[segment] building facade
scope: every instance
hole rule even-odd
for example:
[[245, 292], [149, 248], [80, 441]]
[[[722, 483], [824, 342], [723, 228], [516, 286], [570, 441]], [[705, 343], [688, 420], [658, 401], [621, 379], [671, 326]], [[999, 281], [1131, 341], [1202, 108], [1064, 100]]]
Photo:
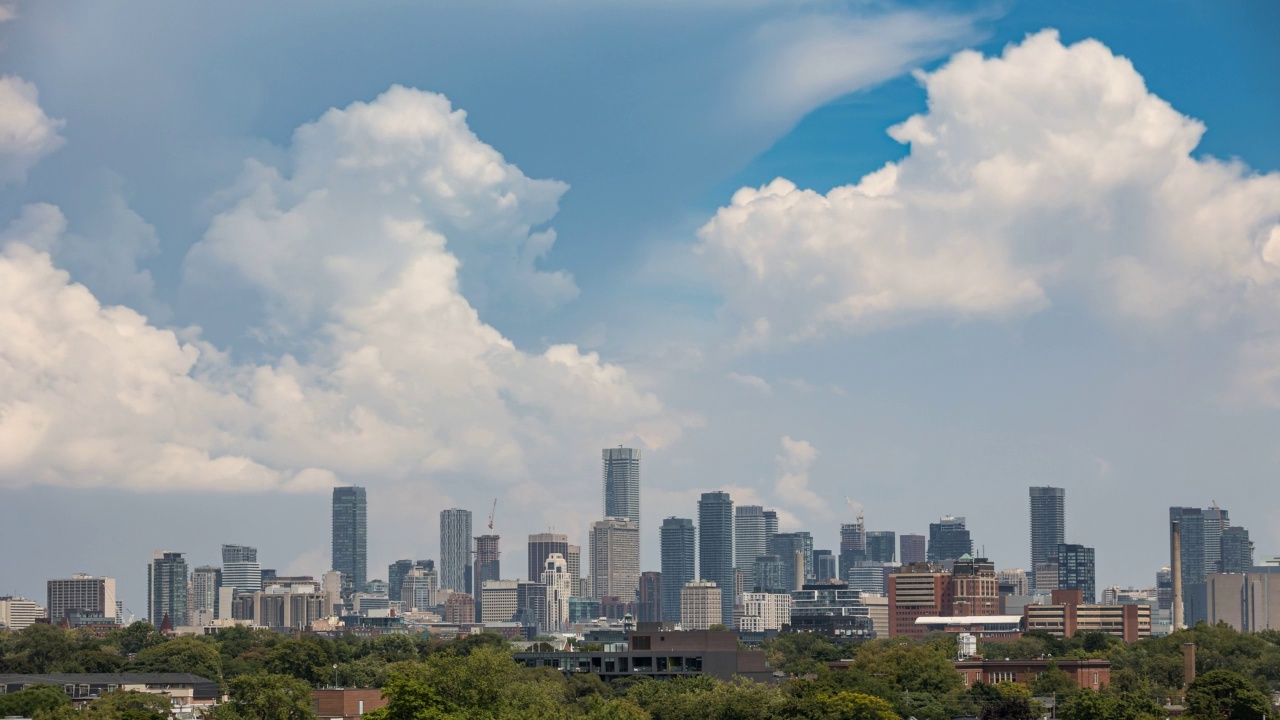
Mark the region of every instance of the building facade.
[[661, 573], [663, 578], [663, 620], [670, 622], [680, 622], [681, 610], [681, 592], [685, 584], [696, 579], [696, 529], [692, 519], [669, 517], [663, 520], [660, 530]]
[[1223, 531], [1220, 542], [1221, 552], [1221, 573], [1247, 573], [1253, 566], [1253, 544], [1250, 539], [1248, 530], [1242, 527], [1234, 526]]
[[566, 559], [558, 553], [552, 553], [545, 562], [540, 582], [547, 587], [546, 631], [561, 632], [568, 629], [569, 617], [569, 602], [573, 592], [571, 579], [568, 572]]
[[1065, 489], [1054, 487], [1033, 487], [1029, 487], [1030, 511], [1030, 526], [1031, 568], [1035, 569], [1038, 564], [1056, 562], [1058, 545], [1065, 542]]
[[481, 622], [488, 623], [509, 623], [516, 614], [519, 607], [518, 602], [518, 581], [497, 581], [486, 581], [481, 587], [481, 605], [482, 613]]
[[889, 578], [889, 612], [890, 636], [922, 637], [925, 631], [916, 624], [916, 618], [952, 616], [952, 576], [938, 566], [922, 563], [901, 566]]
[[191, 589], [189, 599], [189, 607], [198, 617], [207, 612], [209, 618], [218, 618], [218, 599], [221, 575], [221, 568], [214, 566], [199, 566], [192, 571], [191, 578]]
[[743, 632], [757, 633], [771, 631], [778, 631], [791, 624], [792, 597], [788, 593], [779, 593], [748, 592], [743, 595], [743, 610], [737, 628]]
[[767, 553], [776, 556], [780, 562], [783, 588], [788, 592], [801, 589], [807, 580], [813, 576], [812, 559], [813, 544], [812, 537], [807, 531], [779, 533], [771, 538]]
[[722, 594], [721, 606], [722, 616], [719, 622], [727, 626], [731, 625], [734, 602], [735, 575], [734, 570], [734, 507], [730, 494], [720, 491], [702, 493], [698, 506], [698, 540], [699, 574], [701, 579], [713, 582]]
[[841, 579], [838, 565], [837, 558], [830, 550], [820, 549], [814, 549], [813, 554], [814, 578], [818, 581], [837, 579]]
[[1057, 547], [1057, 567], [1058, 571], [1057, 590], [1077, 590], [1081, 592], [1084, 604], [1093, 604], [1096, 600], [1096, 583], [1094, 549], [1080, 545], [1063, 543]]
[[926, 537], [918, 534], [904, 534], [899, 537], [900, 549], [900, 562], [904, 565], [908, 565], [926, 562], [927, 552]]
[[766, 546], [766, 531], [764, 507], [756, 505], [744, 505], [735, 507], [734, 534], [734, 564], [742, 573], [743, 588], [750, 589], [755, 587], [754, 562], [756, 557], [765, 554]]
[[858, 563], [867, 560], [867, 552], [865, 527], [860, 517], [857, 522], [842, 524], [840, 528], [840, 549], [838, 574], [840, 579], [847, 579], [849, 569], [853, 567]]
[[[1203, 509], [1187, 507], [1170, 507], [1170, 523], [1176, 523], [1180, 540], [1181, 552], [1180, 564], [1183, 606], [1183, 621], [1186, 626], [1193, 626], [1198, 622], [1207, 620], [1206, 594], [1205, 539], [1205, 514]], [[1171, 542], [1171, 568], [1173, 563]]]
[[55, 623], [65, 618], [73, 611], [77, 611], [88, 616], [114, 619], [116, 615], [116, 582], [114, 578], [100, 577], [84, 574], [74, 574], [72, 578], [60, 579], [51, 579], [47, 581], [47, 610], [50, 621]]
[[148, 584], [148, 617], [155, 628], [161, 628], [167, 618], [170, 628], [187, 625], [187, 611], [188, 567], [183, 553], [177, 552], [161, 551], [153, 553], [147, 572]]
[[474, 583], [476, 587], [482, 587], [484, 581], [501, 580], [500, 561], [500, 536], [492, 534], [478, 536], [475, 538]]
[[714, 581], [693, 581], [685, 584], [681, 592], [681, 627], [685, 630], [708, 630], [712, 625], [723, 624], [722, 601], [723, 593]]
[[637, 593], [640, 571], [639, 526], [635, 521], [617, 518], [606, 518], [591, 525], [591, 575], [593, 582], [593, 595], [597, 598], [612, 596], [633, 601]]
[[663, 575], [659, 572], [647, 571], [640, 574], [637, 602], [636, 622], [661, 622], [663, 618]]
[[866, 536], [866, 559], [872, 562], [887, 563], [896, 562], [896, 544], [897, 540], [895, 531], [867, 531]]
[[541, 577], [547, 558], [556, 553], [560, 554], [565, 557], [567, 563], [569, 556], [569, 547], [567, 535], [555, 533], [538, 533], [528, 535], [527, 554], [528, 570], [527, 579], [536, 581]]
[[46, 617], [46, 610], [35, 602], [19, 596], [2, 596], [0, 600], [0, 627], [15, 632], [20, 631]]
[[999, 582], [992, 562], [984, 558], [972, 558], [966, 555], [957, 560], [952, 569], [952, 602], [951, 613], [956, 616], [992, 616], [1000, 614]]
[[939, 563], [956, 560], [964, 555], [973, 555], [973, 544], [964, 517], [942, 516], [938, 523], [931, 523], [930, 528], [927, 552], [927, 560], [931, 563]]
[[363, 591], [367, 575], [367, 505], [365, 488], [356, 486], [334, 487], [332, 495], [332, 569], [340, 571], [344, 580], [343, 597], [348, 597], [355, 592]]
[[633, 521], [639, 529], [641, 520], [640, 514], [641, 451], [639, 449], [619, 447], [602, 449], [602, 473], [604, 517], [613, 517]]
[[451, 508], [440, 511], [440, 541], [439, 582], [441, 588], [470, 594], [471, 589], [471, 566], [472, 512], [466, 509]]
[[225, 544], [221, 546], [222, 564], [222, 583], [220, 587], [227, 587], [232, 588], [234, 592], [242, 592], [251, 593], [262, 589], [262, 573], [257, 554], [257, 549], [252, 546]]

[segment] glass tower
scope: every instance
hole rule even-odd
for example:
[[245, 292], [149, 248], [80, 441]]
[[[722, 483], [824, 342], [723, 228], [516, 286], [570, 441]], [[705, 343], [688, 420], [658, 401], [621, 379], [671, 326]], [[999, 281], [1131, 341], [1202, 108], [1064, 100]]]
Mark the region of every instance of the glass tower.
[[1183, 607], [1183, 623], [1189, 627], [1194, 626], [1197, 621], [1207, 620], [1207, 594], [1205, 558], [1205, 512], [1202, 508], [1179, 507], [1170, 507], [1170, 522], [1178, 522], [1181, 546], [1181, 576]]
[[342, 594], [344, 598], [362, 590], [367, 578], [367, 513], [365, 488], [354, 486], [334, 487], [332, 497], [332, 569], [342, 573]]
[[735, 507], [735, 544], [734, 553], [735, 565], [743, 573], [743, 587], [749, 592], [755, 586], [754, 575], [754, 564], [757, 557], [766, 553], [766, 531], [765, 514], [764, 507], [753, 505]]
[[721, 609], [721, 622], [727, 626], [732, 626], [735, 580], [733, 549], [734, 545], [733, 528], [734, 511], [732, 499], [728, 493], [720, 491], [702, 493], [698, 506], [698, 531], [700, 579], [715, 582], [722, 594]]
[[664, 621], [679, 622], [681, 609], [681, 591], [687, 583], [696, 579], [696, 532], [693, 519], [669, 517], [663, 521], [660, 530], [662, 589], [662, 612]]
[[890, 563], [896, 560], [895, 544], [897, 540], [895, 531], [867, 531], [866, 536], [866, 549], [867, 559], [873, 562]]
[[257, 549], [251, 546], [224, 544], [221, 549], [223, 563], [222, 570], [221, 587], [231, 587], [237, 592], [255, 592], [262, 589], [262, 575], [260, 565], [257, 559]]
[[973, 546], [970, 534], [966, 527], [964, 517], [943, 516], [939, 522], [930, 524], [930, 529], [927, 556], [928, 561], [932, 563], [939, 563], [949, 560], [955, 560], [966, 554], [973, 555]]
[[1047, 487], [1029, 487], [1030, 511], [1030, 567], [1033, 571], [1043, 564], [1055, 562], [1058, 545], [1065, 542], [1065, 488]]
[[188, 599], [187, 594], [187, 581], [188, 567], [183, 553], [162, 551], [153, 553], [151, 562], [148, 566], [148, 616], [151, 622], [156, 628], [160, 628], [167, 617], [170, 627], [188, 625], [187, 612]]
[[1095, 586], [1095, 572], [1094, 549], [1076, 544], [1059, 544], [1056, 549], [1058, 573], [1058, 589], [1081, 590], [1084, 604], [1092, 604], [1096, 601]]
[[629, 520], [639, 525], [640, 521], [640, 465], [641, 453], [639, 449], [617, 447], [602, 450], [602, 476], [603, 484], [604, 516]]
[[471, 572], [472, 512], [464, 509], [453, 508], [440, 511], [440, 557], [439, 588], [471, 593]]

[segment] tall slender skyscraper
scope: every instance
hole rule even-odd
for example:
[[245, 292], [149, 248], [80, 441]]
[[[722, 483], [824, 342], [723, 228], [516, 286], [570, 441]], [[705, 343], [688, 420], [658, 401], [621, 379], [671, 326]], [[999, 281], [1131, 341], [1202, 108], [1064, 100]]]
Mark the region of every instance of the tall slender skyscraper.
[[221, 569], [215, 566], [199, 566], [192, 571], [191, 578], [191, 591], [192, 595], [189, 599], [189, 606], [197, 612], [207, 612], [212, 613], [212, 617], [218, 617], [218, 590], [221, 585]]
[[629, 520], [640, 525], [640, 467], [641, 453], [639, 449], [618, 447], [602, 449], [602, 470], [604, 509], [604, 516]]
[[362, 591], [367, 578], [367, 509], [365, 488], [356, 486], [334, 487], [332, 497], [332, 569], [342, 572], [343, 598], [349, 598], [351, 594]]
[[147, 572], [148, 584], [148, 616], [151, 622], [156, 628], [160, 628], [167, 617], [171, 628], [188, 624], [187, 615], [188, 567], [183, 553], [161, 551], [153, 553]]
[[1034, 486], [1029, 488], [1030, 512], [1030, 537], [1031, 567], [1033, 571], [1046, 564], [1055, 562], [1058, 545], [1065, 542], [1065, 489], [1045, 486], [1041, 487]]
[[1229, 512], [1225, 509], [1214, 507], [1204, 509], [1204, 550], [1205, 558], [1204, 562], [1206, 575], [1223, 572], [1222, 553], [1222, 535], [1229, 526]]
[[755, 505], [737, 506], [735, 510], [735, 538], [734, 555], [735, 565], [743, 575], [743, 585], [747, 592], [755, 588], [754, 573], [755, 558], [765, 554], [766, 544], [766, 528], [764, 507]]
[[776, 510], [767, 509], [763, 512], [765, 520], [765, 536], [766, 548], [769, 539], [779, 532], [779, 524]]
[[471, 593], [471, 544], [472, 514], [469, 510], [453, 508], [440, 511], [440, 556], [439, 587], [457, 592]]
[[680, 622], [681, 592], [686, 583], [696, 580], [696, 532], [693, 519], [669, 517], [663, 521], [660, 529], [662, 592], [663, 597], [662, 606], [663, 619], [670, 622]]
[[722, 623], [728, 626], [732, 625], [735, 579], [733, 550], [734, 546], [733, 527], [734, 512], [732, 499], [728, 493], [720, 491], [702, 493], [698, 506], [699, 572], [702, 580], [715, 582], [723, 596], [721, 605]]

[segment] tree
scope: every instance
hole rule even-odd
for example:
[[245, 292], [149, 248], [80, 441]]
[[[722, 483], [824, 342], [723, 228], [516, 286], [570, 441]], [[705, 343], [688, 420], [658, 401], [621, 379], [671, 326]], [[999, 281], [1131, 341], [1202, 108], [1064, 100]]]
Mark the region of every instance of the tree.
[[64, 630], [52, 625], [41, 623], [35, 623], [18, 632], [12, 647], [15, 653], [24, 657], [36, 674], [55, 672], [70, 658], [75, 649], [75, 645], [72, 636]]
[[1023, 697], [1008, 697], [996, 702], [986, 705], [982, 710], [980, 716], [981, 720], [1029, 720], [1035, 716], [1032, 710], [1030, 700]]
[[84, 714], [85, 720], [167, 720], [170, 716], [172, 709], [169, 701], [163, 696], [133, 691], [119, 691], [108, 693], [87, 705]]
[[222, 659], [217, 649], [213, 644], [194, 637], [181, 637], [145, 649], [137, 653], [129, 664], [130, 671], [139, 672], [159, 672], [188, 673], [219, 682], [222, 677]]
[[154, 626], [144, 621], [137, 621], [118, 631], [113, 632], [108, 640], [117, 645], [125, 656], [130, 656], [143, 650], [166, 642], [166, 638], [156, 630]]
[[13, 716], [31, 718], [36, 712], [44, 710], [51, 710], [64, 706], [70, 706], [70, 702], [62, 688], [52, 685], [37, 684], [12, 693], [0, 695], [0, 717]]
[[265, 666], [268, 673], [289, 676], [303, 680], [313, 686], [319, 686], [332, 681], [335, 657], [331, 647], [314, 639], [301, 640], [289, 639], [276, 645], [268, 651]]
[[1079, 686], [1074, 678], [1070, 674], [1060, 669], [1055, 661], [1050, 661], [1045, 671], [1034, 678], [1029, 685], [1031, 694], [1040, 697], [1053, 696], [1059, 698], [1065, 698], [1080, 690]]
[[1197, 677], [1188, 688], [1186, 694], [1187, 709], [1195, 717], [1201, 720], [1261, 720], [1270, 710], [1269, 698], [1238, 673], [1227, 670], [1214, 670]]
[[650, 720], [650, 714], [633, 702], [624, 698], [609, 700], [597, 700], [588, 704], [585, 717], [591, 720]]
[[229, 708], [219, 720], [229, 720], [224, 715], [231, 714], [244, 720], [316, 720], [311, 700], [311, 688], [307, 682], [288, 676], [267, 674], [263, 675], [243, 675], [229, 681], [231, 701], [223, 706]]
[[865, 694], [849, 692], [841, 692], [824, 698], [819, 701], [819, 705], [824, 713], [822, 717], [834, 720], [899, 720], [899, 715], [895, 713], [892, 705], [884, 699]]

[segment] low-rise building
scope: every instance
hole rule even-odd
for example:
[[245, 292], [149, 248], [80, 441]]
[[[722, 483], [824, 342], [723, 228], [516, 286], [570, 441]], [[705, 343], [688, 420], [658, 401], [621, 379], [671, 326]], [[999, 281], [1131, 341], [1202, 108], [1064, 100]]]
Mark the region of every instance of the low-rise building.
[[365, 713], [385, 707], [388, 700], [383, 697], [380, 688], [326, 688], [312, 690], [312, 704], [317, 716], [322, 720], [359, 720]]
[[1151, 607], [1147, 605], [1098, 605], [1081, 603], [1082, 593], [1078, 590], [1055, 590], [1052, 594], [1052, 604], [1024, 606], [1024, 628], [1026, 632], [1041, 631], [1057, 637], [1068, 638], [1085, 633], [1101, 633], [1120, 638], [1128, 644], [1151, 636]]
[[833, 640], [854, 640], [871, 639], [875, 637], [869, 609], [861, 600], [861, 592], [851, 588], [843, 581], [829, 580], [813, 584], [804, 585], [801, 590], [792, 592], [791, 628], [792, 632], [812, 632], [821, 634]]
[[983, 640], [1011, 640], [1022, 636], [1023, 617], [1019, 615], [991, 615], [981, 616], [920, 617], [916, 621], [917, 626], [924, 628], [925, 632], [944, 632], [954, 634], [968, 634]]
[[73, 704], [79, 707], [109, 692], [122, 691], [133, 691], [165, 696], [176, 712], [185, 710], [189, 712], [199, 708], [209, 707], [222, 700], [217, 681], [186, 673], [64, 673], [60, 674], [0, 674], [0, 694], [17, 692], [27, 686], [41, 684], [61, 687]]
[[1035, 678], [1049, 670], [1052, 665], [1069, 675], [1079, 688], [1099, 691], [1110, 684], [1111, 662], [1105, 659], [1052, 659], [1000, 660], [973, 658], [955, 661], [956, 670], [963, 676], [967, 688], [979, 682], [990, 685], [1000, 682], [1013, 682], [1028, 686]]
[[789, 625], [791, 620], [792, 598], [790, 594], [749, 592], [743, 594], [742, 614], [737, 627], [744, 632], [757, 633], [773, 630], [780, 630], [785, 625]]
[[590, 673], [609, 680], [625, 677], [643, 677], [662, 679], [707, 675], [726, 681], [738, 676], [761, 681], [773, 680], [774, 674], [762, 650], [739, 650], [737, 634], [730, 631], [675, 631], [665, 624], [645, 623], [641, 629], [629, 633], [627, 650], [619, 652], [528, 652], [514, 654], [515, 661], [527, 667], [552, 667], [567, 673]]

